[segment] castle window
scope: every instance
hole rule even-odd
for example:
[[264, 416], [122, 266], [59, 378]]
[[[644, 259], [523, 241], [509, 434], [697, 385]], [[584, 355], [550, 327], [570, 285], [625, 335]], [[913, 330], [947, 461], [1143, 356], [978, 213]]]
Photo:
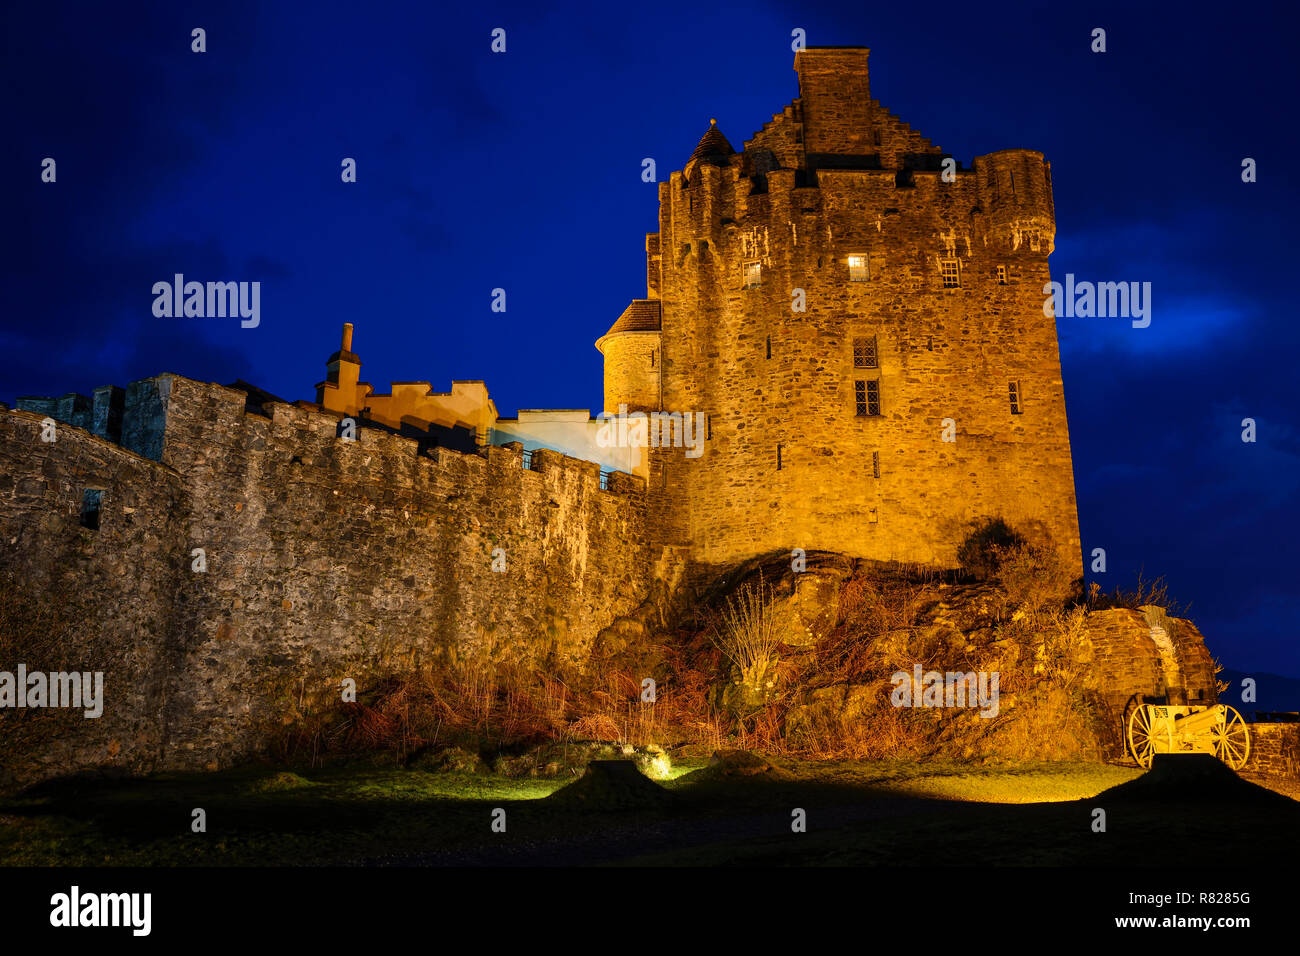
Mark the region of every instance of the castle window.
[[873, 145], [878, 146], [882, 146], [882, 140], [881, 131], [877, 128], [873, 130]]
[[1008, 283], [1007, 265], [998, 265], [996, 271], [998, 284], [1003, 285], [1009, 284]]
[[772, 355], [771, 336], [769, 335], [766, 339], [766, 358], [771, 359]]
[[80, 518], [80, 525], [91, 530], [98, 530], [100, 526], [100, 517], [102, 494], [102, 489], [84, 489]]
[[777, 444], [776, 449], [776, 466], [777, 470], [782, 470], [782, 460], [783, 444]]
[[742, 263], [742, 287], [746, 289], [756, 288], [760, 286], [761, 282], [761, 262], [756, 261]]
[[860, 380], [855, 382], [855, 393], [856, 415], [860, 417], [871, 417], [880, 415], [880, 397], [878, 380], [864, 381]]
[[878, 368], [877, 342], [875, 336], [861, 338], [855, 338], [853, 342], [854, 368]]
[[848, 259], [849, 275], [850, 281], [860, 282], [868, 280], [868, 259], [866, 255], [849, 255]]
[[943, 288], [960, 288], [960, 264], [958, 259], [954, 258], [947, 258], [940, 261]]
[[1022, 397], [1020, 387], [1020, 383], [1016, 381], [1009, 382], [1009, 390], [1010, 410], [1012, 414], [1022, 414]]
[[708, 240], [700, 240], [698, 244], [698, 252], [702, 255], [708, 252]]
[[706, 416], [706, 440], [712, 440], [712, 428], [711, 413]]
[[880, 466], [879, 451], [872, 451], [872, 468], [873, 478], [880, 478]]
[[651, 369], [655, 369], [655, 350], [651, 349], [649, 353], [649, 365]]
[[599, 473], [599, 488], [602, 490], [608, 490], [609, 486], [610, 471], [602, 468]]

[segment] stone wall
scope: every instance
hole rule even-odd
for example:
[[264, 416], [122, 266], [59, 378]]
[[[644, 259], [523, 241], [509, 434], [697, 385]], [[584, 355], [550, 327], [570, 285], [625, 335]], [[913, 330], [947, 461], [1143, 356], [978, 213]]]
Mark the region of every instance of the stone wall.
[[1250, 753], [1243, 771], [1300, 780], [1300, 723], [1261, 723], [1249, 724], [1250, 740]]
[[[644, 482], [618, 473], [602, 489], [598, 466], [539, 449], [526, 471], [519, 447], [489, 447], [481, 455], [450, 452], [380, 430], [362, 429], [354, 443], [337, 436], [339, 415], [277, 402], [249, 412], [246, 392], [167, 375], [131, 387], [162, 402], [165, 429], [157, 463], [76, 428], [60, 426], [58, 443], [41, 444], [38, 413], [7, 411], [0, 446], [0, 527], [10, 545], [0, 562], [43, 586], [57, 580], [86, 598], [81, 630], [106, 644], [110, 693], [104, 718], [57, 746], [87, 763], [101, 762], [99, 741], [119, 722], [140, 728], [134, 736], [121, 732], [119, 762], [136, 769], [225, 765], [258, 748], [260, 730], [276, 719], [276, 696], [291, 679], [332, 687], [367, 660], [402, 666], [476, 653], [558, 665], [583, 661], [598, 630], [642, 604], [652, 583], [655, 558], [647, 544]], [[103, 508], [98, 531], [79, 526], [82, 487], [103, 488]], [[206, 571], [194, 571], [195, 549], [203, 549]]]
[[[178, 596], [182, 591], [185, 486], [181, 476], [167, 467], [71, 425], [58, 425], [52, 442], [42, 441], [42, 414], [0, 408], [0, 570], [11, 576], [4, 597], [4, 635], [0, 636], [0, 670], [14, 674], [21, 663], [30, 671], [104, 672], [103, 715], [89, 720], [80, 710], [0, 710], [0, 786], [104, 764], [139, 771], [156, 767], [166, 749], [168, 685], [179, 669]], [[86, 490], [101, 492], [97, 531], [81, 525]], [[37, 620], [34, 634], [17, 634], [34, 616]]]

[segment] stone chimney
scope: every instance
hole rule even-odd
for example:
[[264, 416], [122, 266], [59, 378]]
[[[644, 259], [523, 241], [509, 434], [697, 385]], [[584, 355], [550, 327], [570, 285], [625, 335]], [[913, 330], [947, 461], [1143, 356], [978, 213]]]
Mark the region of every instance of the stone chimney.
[[805, 149], [808, 153], [871, 154], [877, 151], [872, 134], [872, 110], [868, 76], [869, 49], [865, 47], [810, 47], [796, 53], [794, 68], [798, 75]]

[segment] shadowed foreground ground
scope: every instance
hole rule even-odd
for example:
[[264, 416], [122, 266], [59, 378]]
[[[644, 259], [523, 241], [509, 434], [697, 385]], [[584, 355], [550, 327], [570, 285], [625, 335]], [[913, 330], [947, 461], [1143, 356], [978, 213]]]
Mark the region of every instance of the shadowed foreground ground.
[[[892, 762], [793, 764], [731, 776], [706, 767], [663, 783], [663, 793], [599, 788], [585, 801], [580, 786], [551, 798], [569, 780], [539, 780], [342, 766], [294, 774], [263, 769], [129, 781], [67, 781], [0, 802], [0, 863], [7, 865], [563, 865], [618, 864], [691, 865], [1292, 865], [1300, 848], [1300, 803], [1225, 774], [1151, 773], [1098, 764], [1052, 764], [995, 768]], [[190, 832], [192, 809], [207, 811], [207, 833]], [[791, 832], [793, 809], [806, 810], [807, 833]], [[506, 833], [491, 832], [495, 808], [506, 811]], [[1096, 808], [1106, 810], [1106, 833], [1092, 831]]]

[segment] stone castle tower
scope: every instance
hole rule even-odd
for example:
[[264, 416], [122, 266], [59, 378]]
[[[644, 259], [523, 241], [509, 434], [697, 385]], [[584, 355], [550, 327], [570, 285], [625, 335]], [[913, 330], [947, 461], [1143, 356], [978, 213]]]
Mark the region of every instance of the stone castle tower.
[[678, 448], [651, 448], [648, 475], [652, 521], [664, 544], [681, 545], [705, 567], [788, 548], [831, 550], [868, 558], [954, 564], [957, 548], [975, 519], [999, 516], [1015, 527], [1047, 534], [1075, 566], [1080, 563], [1080, 542], [1055, 320], [1043, 311], [1055, 225], [1049, 164], [1039, 152], [1014, 148], [981, 156], [966, 170], [870, 97], [866, 48], [808, 48], [794, 57], [800, 95], [737, 150], [712, 122], [682, 170], [659, 184], [659, 229], [646, 238], [647, 289], [596, 343], [603, 355], [605, 410], [704, 412], [708, 423], [704, 455], [690, 459]]

